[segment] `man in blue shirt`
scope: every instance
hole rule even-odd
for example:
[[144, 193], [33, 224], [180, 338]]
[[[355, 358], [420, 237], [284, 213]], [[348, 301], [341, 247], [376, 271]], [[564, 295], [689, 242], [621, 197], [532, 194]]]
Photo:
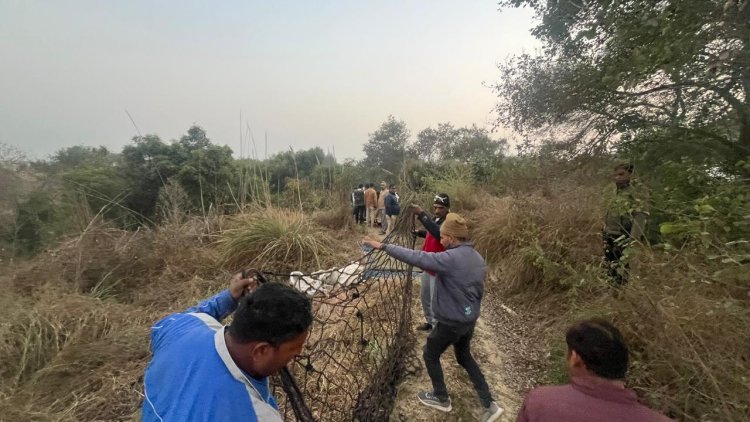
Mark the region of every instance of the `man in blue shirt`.
[[[276, 401], [269, 388], [268, 376], [275, 374], [300, 352], [307, 338], [312, 321], [311, 302], [307, 296], [288, 286], [278, 283], [266, 283], [256, 288], [257, 283], [254, 277], [243, 278], [239, 274], [230, 279], [229, 288], [182, 313], [175, 313], [159, 321], [151, 328], [153, 357], [145, 373], [142, 421], [282, 421]], [[225, 327], [219, 322], [234, 311], [233, 323]]]
[[396, 192], [397, 188], [396, 185], [391, 184], [389, 187], [389, 193], [386, 195], [384, 203], [385, 207], [385, 213], [388, 223], [386, 231], [386, 236], [390, 234], [395, 227], [396, 221], [400, 212], [399, 197]]

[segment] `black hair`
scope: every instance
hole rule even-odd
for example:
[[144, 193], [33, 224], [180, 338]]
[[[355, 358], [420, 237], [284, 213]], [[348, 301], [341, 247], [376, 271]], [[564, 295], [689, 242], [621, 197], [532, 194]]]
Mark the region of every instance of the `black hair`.
[[398, 186], [394, 184], [390, 184], [389, 187], [389, 189], [393, 189], [397, 187]]
[[358, 187], [359, 188], [363, 188], [363, 184], [359, 184]]
[[291, 287], [283, 284], [270, 282], [259, 286], [251, 294], [241, 298], [233, 319], [228, 329], [231, 337], [240, 343], [248, 343], [254, 341], [265, 341], [276, 347], [296, 337], [309, 329], [313, 321], [311, 302], [307, 296]]
[[625, 170], [629, 173], [632, 173], [634, 168], [634, 165], [630, 163], [618, 163], [614, 168], [615, 171], [620, 169], [624, 169]]
[[628, 349], [619, 330], [607, 321], [599, 319], [583, 320], [569, 328], [566, 334], [566, 341], [569, 351], [575, 351], [582, 359], [589, 370], [601, 377], [609, 379], [621, 379], [625, 377], [628, 365]]

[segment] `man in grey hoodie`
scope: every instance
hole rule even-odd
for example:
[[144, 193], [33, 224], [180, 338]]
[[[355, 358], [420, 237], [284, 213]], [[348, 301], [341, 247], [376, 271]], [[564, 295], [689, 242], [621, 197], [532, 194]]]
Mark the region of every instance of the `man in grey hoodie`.
[[422, 404], [448, 413], [452, 408], [440, 362], [440, 356], [449, 346], [453, 345], [457, 361], [467, 372], [480, 398], [484, 410], [480, 421], [489, 422], [498, 419], [503, 410], [493, 399], [481, 370], [471, 354], [470, 347], [476, 323], [479, 316], [486, 272], [485, 261], [468, 240], [468, 230], [465, 219], [455, 213], [448, 213], [442, 225], [440, 243], [447, 249], [442, 252], [423, 252], [367, 239], [363, 242], [399, 260], [435, 273], [433, 310], [437, 323], [428, 337], [423, 353], [423, 358], [433, 386], [433, 392], [423, 391], [418, 394], [418, 398]]

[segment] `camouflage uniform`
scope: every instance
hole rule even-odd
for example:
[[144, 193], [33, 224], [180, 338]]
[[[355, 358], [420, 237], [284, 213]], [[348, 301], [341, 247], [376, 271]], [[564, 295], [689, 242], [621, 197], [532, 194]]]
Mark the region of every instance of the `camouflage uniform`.
[[628, 280], [628, 264], [622, 260], [624, 250], [631, 242], [641, 240], [644, 234], [646, 219], [648, 215], [647, 206], [647, 194], [643, 187], [631, 184], [625, 187], [609, 189], [605, 196], [607, 202], [603, 233], [605, 263], [608, 269], [608, 273], [613, 282], [624, 285]]

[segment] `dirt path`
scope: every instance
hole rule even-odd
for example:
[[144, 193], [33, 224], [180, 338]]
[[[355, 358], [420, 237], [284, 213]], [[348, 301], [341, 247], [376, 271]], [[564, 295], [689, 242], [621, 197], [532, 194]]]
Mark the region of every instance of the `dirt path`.
[[[505, 410], [499, 421], [514, 421], [524, 393], [536, 383], [535, 367], [534, 362], [541, 358], [542, 351], [539, 343], [528, 335], [528, 325], [522, 316], [503, 304], [499, 298], [493, 296], [489, 291], [483, 302], [482, 316], [478, 322], [472, 346], [472, 353], [482, 369], [495, 399]], [[475, 421], [479, 419], [481, 412], [479, 401], [468, 377], [463, 369], [456, 362], [451, 349], [445, 352], [441, 359], [447, 385], [452, 398], [453, 411], [446, 413], [428, 408], [420, 404], [416, 398], [416, 392], [431, 389], [431, 384], [421, 358], [421, 353], [427, 335], [415, 330], [417, 338], [416, 353], [421, 369], [414, 375], [408, 375], [398, 388], [395, 407], [391, 417], [391, 421]], [[422, 322], [422, 312], [419, 297], [419, 286], [415, 285], [413, 297], [413, 326], [415, 327]]]
[[[483, 372], [495, 399], [505, 411], [499, 420], [505, 422], [515, 421], [524, 393], [538, 384], [540, 363], [545, 357], [546, 349], [543, 342], [531, 331], [532, 322], [522, 314], [504, 303], [495, 290], [490, 288], [486, 292], [482, 305], [482, 316], [478, 321], [472, 346], [472, 352]], [[431, 390], [431, 383], [422, 360], [422, 351], [428, 334], [415, 330], [423, 321], [418, 276], [412, 294], [412, 326], [417, 340], [414, 351], [418, 368], [415, 374], [409, 374], [398, 387], [395, 406], [390, 419], [396, 421], [436, 422], [441, 421], [475, 421], [479, 419], [482, 410], [472, 385], [464, 369], [457, 364], [452, 348], [446, 351], [441, 358], [445, 378], [452, 400], [453, 411], [446, 413], [428, 408], [418, 402], [416, 395], [419, 391]], [[368, 227], [364, 230], [371, 238], [382, 239], [379, 231]]]

